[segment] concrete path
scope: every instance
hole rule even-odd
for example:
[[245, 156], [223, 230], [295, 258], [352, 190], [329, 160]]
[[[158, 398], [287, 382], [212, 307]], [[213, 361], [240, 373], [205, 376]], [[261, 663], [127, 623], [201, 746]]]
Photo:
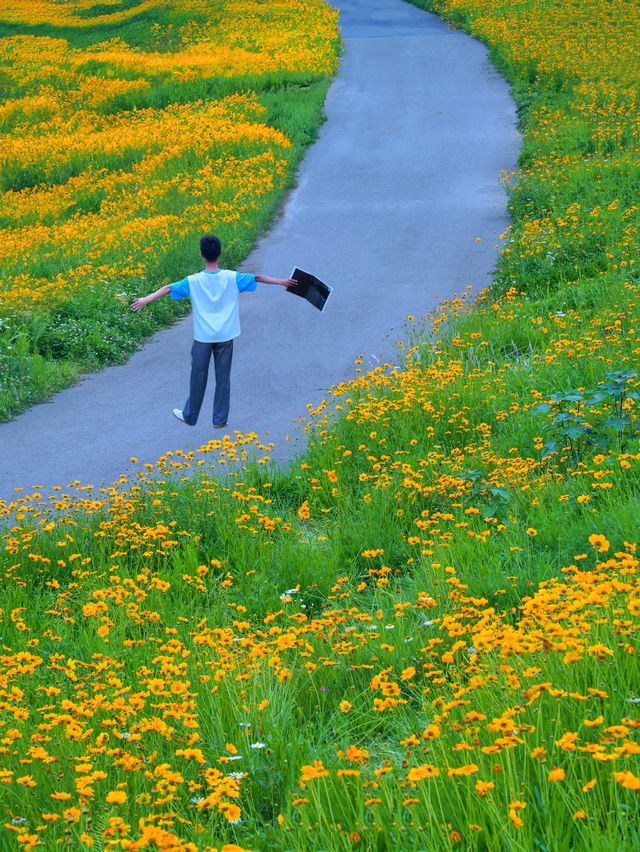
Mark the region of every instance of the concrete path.
[[[260, 284], [257, 292], [241, 296], [242, 335], [236, 342], [232, 380], [232, 405], [229, 430], [252, 431], [275, 443], [273, 458], [280, 459], [294, 453], [294, 443], [283, 439], [295, 429], [293, 419], [306, 413], [306, 404], [318, 405], [331, 386], [356, 375], [355, 359], [363, 354], [366, 367], [394, 359], [407, 315], [423, 316], [440, 300], [471, 285], [476, 289], [486, 286], [497, 257], [495, 245], [508, 224], [505, 197], [498, 180], [499, 170], [515, 165], [518, 146], [514, 107], [506, 84], [489, 64], [484, 46], [402, 0], [338, 0], [344, 48], [339, 74], [331, 86], [326, 103], [327, 120], [300, 168], [298, 186], [290, 195], [279, 218], [241, 268], [283, 277], [296, 265], [316, 274], [335, 288], [323, 314], [281, 289]], [[13, 499], [15, 485], [29, 491], [37, 484], [45, 498], [55, 484], [66, 488], [73, 480], [96, 486], [113, 483], [123, 471], [136, 472], [129, 457], [152, 463], [169, 450], [198, 448], [216, 436], [210, 422], [212, 387], [208, 389], [199, 424], [191, 429], [172, 418], [172, 407], [182, 407], [187, 391], [191, 318], [156, 336], [126, 364], [93, 376], [0, 427], [0, 499]]]

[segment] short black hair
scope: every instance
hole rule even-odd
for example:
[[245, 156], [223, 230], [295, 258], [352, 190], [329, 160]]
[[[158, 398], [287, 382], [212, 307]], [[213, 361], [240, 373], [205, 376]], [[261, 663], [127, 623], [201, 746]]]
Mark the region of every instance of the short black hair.
[[221, 242], [217, 235], [213, 234], [204, 235], [200, 240], [200, 249], [202, 257], [209, 262], [213, 262], [217, 260], [221, 252]]

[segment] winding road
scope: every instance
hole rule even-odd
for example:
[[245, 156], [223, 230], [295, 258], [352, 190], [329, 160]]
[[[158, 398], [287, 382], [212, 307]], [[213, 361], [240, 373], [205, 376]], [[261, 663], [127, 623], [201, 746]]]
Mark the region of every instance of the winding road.
[[[294, 265], [313, 272], [335, 288], [323, 314], [279, 288], [260, 285], [255, 293], [241, 295], [242, 336], [236, 341], [232, 374], [232, 406], [228, 431], [254, 432], [275, 445], [271, 457], [281, 460], [301, 448], [304, 432], [288, 442], [297, 425], [292, 421], [323, 400], [329, 387], [356, 375], [355, 359], [363, 355], [365, 368], [395, 359], [407, 315], [425, 316], [439, 298], [486, 286], [497, 257], [498, 236], [509, 224], [499, 171], [515, 165], [519, 146], [514, 105], [506, 83], [489, 63], [485, 46], [402, 0], [337, 0], [344, 47], [339, 72], [329, 89], [325, 121], [299, 169], [298, 182], [269, 231], [242, 265], [243, 270], [288, 277]], [[69, 494], [69, 483], [112, 485], [125, 470], [131, 477], [144, 462], [153, 463], [169, 450], [197, 448], [222, 435], [211, 430], [211, 381], [198, 425], [190, 429], [173, 418], [172, 409], [183, 405], [188, 386], [191, 318], [155, 335], [128, 363], [89, 377], [0, 427], [0, 500], [15, 500], [14, 488], [21, 485], [28, 494], [36, 485], [45, 499], [56, 484]]]

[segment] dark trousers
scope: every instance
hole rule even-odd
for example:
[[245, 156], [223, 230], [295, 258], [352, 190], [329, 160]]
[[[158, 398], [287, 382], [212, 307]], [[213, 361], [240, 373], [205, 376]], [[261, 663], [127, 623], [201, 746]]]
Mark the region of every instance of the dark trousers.
[[215, 390], [213, 406], [213, 426], [227, 425], [230, 401], [230, 376], [233, 348], [233, 340], [222, 342], [205, 343], [193, 340], [191, 354], [191, 370], [189, 395], [182, 412], [185, 422], [192, 426], [197, 422], [207, 383], [210, 360], [213, 353], [215, 376]]

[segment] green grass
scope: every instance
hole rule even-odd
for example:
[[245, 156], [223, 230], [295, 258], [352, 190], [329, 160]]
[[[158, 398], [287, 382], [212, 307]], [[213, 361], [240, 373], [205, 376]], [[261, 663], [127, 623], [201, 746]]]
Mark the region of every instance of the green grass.
[[[58, 494], [53, 515], [45, 494], [14, 506], [16, 526], [4, 534], [2, 616], [3, 764], [14, 773], [5, 793], [6, 820], [24, 819], [23, 832], [34, 832], [45, 810], [68, 815], [40, 833], [44, 843], [85, 835], [106, 848], [122, 818], [134, 840], [141, 836], [140, 820], [163, 824], [176, 848], [218, 848], [227, 842], [256, 850], [449, 850], [633, 850], [638, 847], [639, 597], [637, 549], [640, 443], [637, 425], [639, 281], [617, 253], [597, 247], [597, 227], [621, 243], [634, 213], [628, 195], [587, 233], [583, 214], [570, 211], [579, 192], [601, 201], [636, 178], [633, 165], [615, 163], [604, 188], [590, 159], [579, 163], [560, 148], [553, 179], [547, 179], [548, 139], [539, 135], [539, 105], [569, 110], [573, 82], [556, 70], [542, 80], [523, 47], [520, 63], [496, 40], [493, 53], [514, 84], [530, 93], [521, 113], [528, 165], [512, 194], [513, 236], [491, 289], [470, 308], [458, 301], [445, 305], [407, 349], [406, 368], [390, 373], [378, 370], [340, 387], [310, 416], [307, 452], [278, 469], [246, 456], [242, 437], [195, 453], [174, 452], [121, 490], [72, 501]], [[198, 812], [198, 798], [210, 793], [204, 781], [213, 770], [240, 772], [240, 821], [227, 822], [215, 806]], [[455, 14], [472, 29], [501, 21], [498, 8], [468, 3]], [[541, 223], [553, 234], [561, 265], [533, 252], [530, 235]], [[528, 1], [515, 8], [546, 32], [560, 12]], [[605, 25], [594, 1], [575, 6], [576, 28], [586, 15], [591, 32]], [[575, 144], [564, 112], [553, 140]], [[27, 754], [36, 743], [58, 760], [52, 765]], [[94, 774], [92, 795], [83, 794], [79, 774]], [[499, 31], [531, 43], [525, 27]], [[126, 791], [126, 803], [109, 805], [108, 792]], [[51, 805], [53, 788], [71, 797]], [[20, 775], [33, 775], [27, 798]], [[187, 742], [203, 756], [184, 756]]]

